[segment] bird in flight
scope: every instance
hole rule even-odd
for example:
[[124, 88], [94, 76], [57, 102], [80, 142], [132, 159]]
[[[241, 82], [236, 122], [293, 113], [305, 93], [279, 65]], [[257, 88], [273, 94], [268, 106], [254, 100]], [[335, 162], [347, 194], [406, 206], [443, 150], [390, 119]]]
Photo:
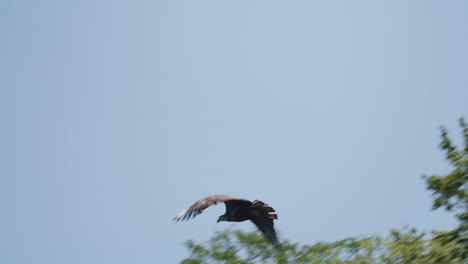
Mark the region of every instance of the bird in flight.
[[273, 219], [279, 219], [273, 208], [263, 202], [256, 200], [252, 202], [248, 200], [228, 195], [210, 195], [195, 202], [194, 204], [180, 212], [173, 220], [177, 222], [180, 221], [187, 220], [200, 214], [207, 208], [212, 205], [215, 205], [223, 201], [226, 207], [226, 211], [224, 215], [219, 216], [217, 222], [225, 221], [230, 222], [241, 222], [247, 220], [251, 220], [258, 228], [268, 240], [276, 246], [280, 246], [274, 227]]

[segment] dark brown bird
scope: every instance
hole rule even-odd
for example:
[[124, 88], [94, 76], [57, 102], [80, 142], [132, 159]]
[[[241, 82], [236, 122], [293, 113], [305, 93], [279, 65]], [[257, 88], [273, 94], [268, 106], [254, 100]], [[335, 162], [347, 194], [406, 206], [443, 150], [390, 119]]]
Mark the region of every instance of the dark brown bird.
[[250, 220], [255, 224], [268, 240], [272, 242], [276, 246], [280, 246], [274, 227], [273, 219], [279, 219], [274, 209], [267, 204], [257, 200], [251, 202], [248, 200], [226, 195], [210, 195], [197, 201], [192, 205], [179, 213], [173, 220], [178, 221], [187, 220], [200, 214], [205, 209], [220, 202], [224, 202], [226, 206], [226, 211], [224, 215], [219, 216], [217, 222], [225, 221], [232, 222], [241, 222], [246, 220]]

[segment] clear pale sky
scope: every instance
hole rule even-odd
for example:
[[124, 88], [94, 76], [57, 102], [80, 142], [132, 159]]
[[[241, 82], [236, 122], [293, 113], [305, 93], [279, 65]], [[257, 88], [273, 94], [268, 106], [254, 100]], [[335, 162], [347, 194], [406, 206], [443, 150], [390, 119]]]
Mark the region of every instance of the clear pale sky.
[[[231, 224], [215, 222], [224, 211], [223, 205], [210, 208], [190, 222], [175, 223], [170, 220], [182, 209], [208, 194], [229, 194], [249, 199], [260, 199], [274, 207], [280, 215], [276, 225], [281, 237], [302, 243], [337, 240], [350, 236], [388, 232], [391, 228], [409, 225], [426, 231], [452, 228], [455, 223], [446, 212], [430, 212], [431, 198], [420, 175], [445, 173], [450, 170], [437, 147], [439, 139], [438, 125], [446, 125], [456, 141], [461, 141], [456, 119], [468, 114], [468, 1], [407, 0], [391, 1], [260, 1], [250, 0], [228, 1], [211, 0], [191, 1], [36, 1], [9, 0], [0, 2], [1, 54], [1, 178], [0, 263], [71, 264], [176, 263], [188, 255], [182, 243], [189, 239], [203, 241]], [[255, 230], [249, 222], [234, 225], [246, 231]]]

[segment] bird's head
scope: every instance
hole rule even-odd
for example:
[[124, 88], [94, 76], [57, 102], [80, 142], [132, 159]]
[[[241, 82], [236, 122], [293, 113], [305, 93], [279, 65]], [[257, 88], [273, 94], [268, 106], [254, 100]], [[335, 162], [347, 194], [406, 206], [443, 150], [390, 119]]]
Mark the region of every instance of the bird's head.
[[222, 221], [226, 221], [225, 218], [225, 217], [226, 216], [223, 215], [219, 216], [219, 217], [217, 221], [217, 223], [221, 222]]

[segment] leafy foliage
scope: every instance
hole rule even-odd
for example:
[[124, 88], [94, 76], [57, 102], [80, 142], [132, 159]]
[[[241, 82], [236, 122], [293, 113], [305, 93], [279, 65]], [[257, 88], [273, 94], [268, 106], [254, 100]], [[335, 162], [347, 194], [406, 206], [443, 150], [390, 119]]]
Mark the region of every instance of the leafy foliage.
[[[440, 128], [442, 140], [439, 146], [446, 154], [446, 158], [453, 167], [453, 171], [449, 174], [444, 176], [435, 176], [425, 177], [427, 181], [427, 189], [432, 190], [435, 197], [433, 209], [437, 209], [444, 206], [446, 210], [451, 211], [455, 209], [468, 210], [468, 193], [467, 189], [468, 177], [468, 128], [463, 118], [459, 122], [463, 132], [464, 142], [465, 145], [462, 150], [458, 150], [448, 135], [448, 131], [443, 127]], [[461, 221], [466, 221], [466, 214], [461, 214], [457, 216]]]
[[222, 232], [218, 232], [207, 242], [198, 244], [191, 240], [185, 243], [191, 256], [183, 260], [181, 264], [224, 263], [228, 264], [275, 263], [304, 264], [309, 263], [344, 264], [466, 264], [468, 256], [468, 140], [468, 128], [463, 118], [458, 121], [463, 132], [464, 146], [460, 151], [448, 136], [448, 131], [441, 126], [441, 139], [440, 148], [445, 152], [446, 158], [454, 170], [448, 175], [424, 177], [426, 181], [428, 189], [432, 191], [435, 198], [432, 209], [445, 208], [448, 212], [454, 212], [460, 226], [450, 231], [436, 231], [430, 234], [419, 232], [415, 229], [391, 230], [388, 236], [382, 237], [378, 235], [356, 238], [347, 238], [332, 243], [318, 242], [312, 245], [302, 245], [283, 239], [281, 248], [273, 247], [259, 232], [247, 233], [237, 230], [228, 229]]
[[219, 232], [212, 238], [202, 245], [189, 240], [186, 244], [192, 256], [180, 262], [184, 264], [219, 263], [233, 264], [268, 263], [283, 263], [296, 264], [315, 263], [338, 264], [372, 264], [376, 263], [389, 264], [437, 264], [441, 263], [448, 264], [463, 264], [465, 260], [459, 253], [464, 250], [459, 244], [452, 242], [443, 244], [426, 237], [425, 233], [420, 233], [415, 230], [392, 230], [389, 236], [384, 238], [376, 235], [362, 238], [348, 238], [332, 243], [319, 242], [312, 245], [302, 245], [285, 240], [282, 241], [282, 249], [275, 248], [256, 232], [246, 233], [236, 230], [227, 229], [223, 232]]
[[[444, 208], [450, 212], [456, 212], [455, 216], [459, 222], [459, 226], [455, 229], [450, 231], [443, 231], [435, 232], [434, 239], [443, 244], [453, 242], [463, 245], [468, 248], [468, 126], [462, 117], [459, 121], [462, 132], [464, 146], [460, 149], [452, 143], [454, 142], [449, 138], [447, 129], [441, 126], [441, 141], [439, 146], [445, 153], [445, 158], [454, 169], [450, 174], [441, 176], [434, 175], [429, 177], [423, 176], [426, 180], [428, 189], [432, 191], [435, 198], [433, 205], [433, 209]], [[468, 249], [458, 253], [460, 258], [468, 259]]]

